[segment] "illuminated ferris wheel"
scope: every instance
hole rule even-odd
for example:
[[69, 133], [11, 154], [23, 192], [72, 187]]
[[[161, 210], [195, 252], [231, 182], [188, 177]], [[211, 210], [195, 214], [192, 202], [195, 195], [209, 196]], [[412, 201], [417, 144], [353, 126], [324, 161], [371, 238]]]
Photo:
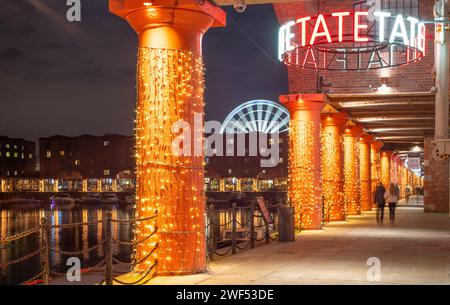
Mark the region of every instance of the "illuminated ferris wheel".
[[251, 100], [240, 105], [234, 109], [230, 113], [226, 118], [221, 129], [221, 133], [238, 133], [261, 132], [267, 133], [282, 132], [288, 130], [290, 117], [289, 113], [286, 108], [279, 104], [268, 100]]

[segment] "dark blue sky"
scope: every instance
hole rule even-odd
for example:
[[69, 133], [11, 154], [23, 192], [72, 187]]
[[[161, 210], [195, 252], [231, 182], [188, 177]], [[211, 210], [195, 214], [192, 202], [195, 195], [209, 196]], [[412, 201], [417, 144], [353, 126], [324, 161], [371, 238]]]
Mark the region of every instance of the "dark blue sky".
[[[0, 135], [36, 140], [41, 137], [59, 134], [72, 136], [87, 133], [100, 135], [106, 133], [132, 134], [135, 100], [136, 35], [125, 21], [109, 13], [107, 7], [107, 0], [82, 0], [82, 21], [78, 23], [68, 23], [65, 18], [67, 8], [64, 0], [1, 0], [0, 5]], [[277, 100], [278, 95], [287, 92], [287, 75], [284, 67], [276, 61], [278, 23], [271, 5], [256, 5], [248, 7], [245, 13], [239, 15], [231, 8], [225, 8], [229, 16], [227, 27], [211, 29], [204, 38], [203, 45], [206, 70], [206, 109], [207, 119], [223, 120], [230, 110], [239, 104], [251, 99], [261, 98]], [[270, 58], [257, 48], [252, 39], [266, 51]], [[251, 38], [246, 37], [244, 30]]]

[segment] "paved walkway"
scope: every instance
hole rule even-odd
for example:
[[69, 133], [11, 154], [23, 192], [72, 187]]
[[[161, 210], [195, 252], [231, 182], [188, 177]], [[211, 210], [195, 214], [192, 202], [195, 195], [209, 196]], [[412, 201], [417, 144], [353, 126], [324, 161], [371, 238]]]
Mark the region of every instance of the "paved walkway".
[[411, 195], [408, 200], [404, 199], [400, 200], [398, 204], [400, 206], [420, 207], [424, 207], [424, 200], [422, 195]]
[[[364, 213], [366, 215], [350, 217], [348, 221], [329, 224], [321, 231], [304, 231], [297, 236], [297, 241], [290, 243], [280, 243], [276, 242], [220, 259], [209, 264], [209, 273], [190, 276], [166, 277], [157, 277], [148, 284], [374, 284], [450, 284], [450, 220], [447, 214], [436, 214], [424, 213], [422, 209], [405, 207], [398, 209], [396, 226], [391, 226], [388, 222], [380, 226], [375, 223], [375, 212]], [[370, 257], [378, 257], [381, 263], [381, 282], [371, 282], [367, 281], [367, 272], [370, 267], [365, 264]]]

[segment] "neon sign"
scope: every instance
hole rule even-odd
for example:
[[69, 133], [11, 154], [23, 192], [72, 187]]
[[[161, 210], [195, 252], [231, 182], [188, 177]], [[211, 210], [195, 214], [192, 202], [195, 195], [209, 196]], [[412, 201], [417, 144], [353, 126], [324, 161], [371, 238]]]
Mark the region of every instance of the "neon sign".
[[406, 64], [418, 61], [425, 56], [426, 42], [426, 31], [425, 24], [415, 17], [405, 17], [401, 14], [395, 15], [389, 12], [377, 11], [372, 12], [361, 10], [352, 12], [348, 11], [336, 12], [326, 15], [320, 14], [314, 17], [308, 16], [299, 18], [282, 25], [279, 30], [279, 59], [287, 65], [324, 70], [362, 70], [392, 67]]

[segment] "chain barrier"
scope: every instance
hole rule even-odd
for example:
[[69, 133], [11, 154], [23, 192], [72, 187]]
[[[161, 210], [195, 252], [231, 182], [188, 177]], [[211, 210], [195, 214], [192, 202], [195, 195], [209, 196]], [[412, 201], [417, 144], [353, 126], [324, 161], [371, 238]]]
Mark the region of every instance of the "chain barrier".
[[10, 242], [21, 239], [28, 236], [38, 232], [40, 232], [41, 227], [39, 226], [34, 228], [33, 228], [14, 235], [9, 236], [5, 238], [1, 238], [0, 241], [1, 243]]
[[[22, 285], [49, 284], [50, 279], [50, 275], [57, 276], [66, 276], [66, 273], [60, 272], [51, 268], [50, 263], [50, 253], [55, 253], [68, 256], [80, 256], [98, 249], [101, 245], [105, 245], [105, 257], [93, 266], [81, 269], [81, 273], [86, 273], [105, 265], [105, 278], [101, 283], [112, 284], [112, 281], [122, 284], [131, 285], [140, 283], [141, 284], [147, 283], [154, 275], [142, 282], [147, 277], [157, 264], [157, 260], [148, 270], [144, 272], [144, 277], [135, 282], [129, 283], [122, 282], [112, 276], [113, 271], [112, 268], [113, 262], [124, 264], [133, 267], [146, 261], [154, 252], [157, 248], [158, 244], [153, 248], [151, 252], [139, 261], [127, 263], [123, 262], [112, 256], [112, 243], [114, 242], [120, 245], [124, 245], [135, 246], [146, 241], [158, 231], [155, 225], [155, 230], [149, 235], [138, 241], [124, 241], [112, 238], [111, 229], [113, 223], [119, 224], [130, 223], [137, 223], [156, 219], [158, 215], [157, 212], [152, 216], [138, 219], [130, 219], [126, 220], [112, 219], [111, 212], [107, 212], [107, 218], [93, 221], [50, 225], [46, 217], [42, 217], [40, 226], [0, 239], [2, 248], [16, 246], [9, 243], [25, 238], [33, 234], [40, 233], [40, 248], [19, 258], [0, 264], [1, 269], [26, 261], [36, 256], [40, 255], [41, 261], [41, 270], [36, 275], [29, 279], [20, 283]], [[94, 245], [85, 249], [72, 251], [58, 250], [49, 241], [51, 230], [61, 230], [102, 224], [106, 223], [108, 232], [105, 239], [99, 241]]]
[[[213, 204], [209, 205], [208, 213], [209, 223], [205, 229], [209, 229], [206, 239], [208, 247], [208, 257], [211, 261], [214, 260], [214, 255], [221, 256], [226, 256], [231, 252], [232, 254], [236, 254], [238, 250], [243, 250], [255, 247], [255, 242], [265, 241], [266, 243], [278, 240], [278, 232], [274, 232], [270, 233], [270, 230], [275, 230], [275, 223], [271, 224], [267, 223], [260, 211], [256, 213], [254, 212], [260, 210], [255, 203], [238, 208], [235, 202], [232, 209], [215, 209]], [[217, 218], [216, 213], [232, 212], [232, 219], [225, 223], [221, 224], [216, 222]], [[231, 228], [231, 239], [222, 239], [217, 234], [219, 229], [221, 235], [224, 234], [222, 227], [227, 227], [227, 233]], [[237, 211], [244, 213], [249, 210], [248, 215], [242, 222], [242, 220], [238, 220]], [[230, 242], [231, 240], [231, 245], [227, 246], [226, 250], [221, 250], [217, 247], [219, 243]], [[273, 209], [283, 206], [282, 204], [274, 204], [266, 203], [266, 207]], [[262, 229], [265, 229], [262, 238], [258, 238], [256, 233]], [[246, 228], [246, 231], [238, 231], [239, 228]], [[262, 224], [254, 224], [256, 220]]]
[[[142, 277], [135, 281], [131, 282], [125, 282], [120, 280], [116, 278], [113, 278], [113, 281], [122, 285], [144, 285], [150, 281], [154, 276], [154, 272], [148, 279], [147, 278], [154, 268], [158, 265], [157, 260], [155, 260], [155, 263], [150, 266], [147, 270], [142, 273], [144, 274]], [[145, 280], [144, 282], [141, 282], [145, 279], [147, 280]]]
[[32, 252], [26, 255], [16, 259], [3, 264], [0, 264], [0, 267], [4, 269], [5, 268], [12, 265], [25, 261], [41, 253], [41, 249], [39, 249], [37, 250]]

